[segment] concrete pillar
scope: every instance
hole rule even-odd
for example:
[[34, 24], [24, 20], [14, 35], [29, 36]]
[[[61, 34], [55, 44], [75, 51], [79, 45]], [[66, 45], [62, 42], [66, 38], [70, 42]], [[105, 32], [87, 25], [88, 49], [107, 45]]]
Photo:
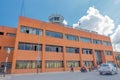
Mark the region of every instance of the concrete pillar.
[[80, 63], [81, 67], [84, 66], [83, 61], [82, 52], [82, 48], [78, 48], [80, 49], [79, 55], [80, 53]]
[[104, 49], [102, 52], [101, 50], [102, 57], [102, 61], [103, 63], [107, 63], [106, 55]]
[[94, 66], [97, 65], [96, 58], [95, 50], [93, 49], [92, 49], [93, 61]]
[[41, 68], [42, 66], [41, 71], [44, 72], [45, 72], [45, 44], [42, 44], [42, 50], [41, 59], [42, 65]]
[[68, 70], [67, 69], [66, 56], [66, 48], [67, 47], [63, 46], [63, 59], [64, 71]]

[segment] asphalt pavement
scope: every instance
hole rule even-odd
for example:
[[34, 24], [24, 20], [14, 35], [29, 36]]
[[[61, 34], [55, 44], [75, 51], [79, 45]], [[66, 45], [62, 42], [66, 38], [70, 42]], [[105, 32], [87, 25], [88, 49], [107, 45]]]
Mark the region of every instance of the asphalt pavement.
[[75, 72], [52, 72], [42, 73], [36, 74], [38, 73], [30, 74], [16, 74], [8, 75], [7, 74], [6, 79], [0, 79], [1, 80], [120, 80], [120, 72], [119, 70], [118, 74], [112, 75], [99, 75], [99, 72], [95, 71], [82, 73], [82, 72], [77, 71]]

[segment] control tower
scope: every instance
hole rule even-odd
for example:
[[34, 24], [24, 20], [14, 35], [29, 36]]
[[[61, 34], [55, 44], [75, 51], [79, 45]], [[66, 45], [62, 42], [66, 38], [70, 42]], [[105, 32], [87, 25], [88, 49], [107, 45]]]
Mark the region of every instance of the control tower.
[[62, 25], [65, 25], [63, 24], [64, 18], [64, 17], [58, 14], [54, 14], [50, 16], [49, 17], [49, 22]]

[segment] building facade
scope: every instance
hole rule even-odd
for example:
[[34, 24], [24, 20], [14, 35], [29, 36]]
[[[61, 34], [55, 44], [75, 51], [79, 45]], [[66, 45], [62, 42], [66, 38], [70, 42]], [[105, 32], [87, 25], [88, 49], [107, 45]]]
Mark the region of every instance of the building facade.
[[75, 70], [79, 70], [81, 66], [84, 66], [89, 67], [94, 66], [98, 64], [109, 62], [112, 63], [116, 63], [116, 62], [110, 38], [106, 36], [101, 35], [91, 32], [80, 30], [75, 29], [56, 24], [41, 21], [28, 18], [22, 16], [20, 17], [19, 18], [18, 27], [16, 28], [4, 27], [0, 26], [0, 64], [2, 68], [4, 66], [6, 53], [6, 48], [10, 48], [12, 50], [11, 51], [8, 62], [11, 66], [9, 67], [11, 71], [11, 73], [15, 74], [18, 73], [31, 73], [42, 72], [61, 71], [66, 71], [70, 70], [70, 66], [73, 65]]

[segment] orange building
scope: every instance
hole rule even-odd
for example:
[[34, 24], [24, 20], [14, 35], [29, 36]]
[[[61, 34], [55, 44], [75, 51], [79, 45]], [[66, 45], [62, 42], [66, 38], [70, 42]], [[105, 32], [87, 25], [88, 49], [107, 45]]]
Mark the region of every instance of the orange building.
[[110, 62], [116, 63], [110, 38], [106, 36], [100, 35], [99, 34], [87, 31], [70, 28], [62, 25], [35, 20], [30, 18], [22, 17], [23, 16], [19, 17], [18, 27], [17, 28], [13, 28], [2, 26], [0, 26], [0, 63], [1, 67], [3, 67], [5, 62], [6, 53], [6, 48], [10, 48], [11, 50], [8, 62], [9, 62], [9, 64], [8, 68], [12, 69], [11, 70], [11, 73], [32, 73], [41, 72], [60, 71], [66, 71], [70, 70], [70, 66], [73, 65], [75, 70], [79, 70], [81, 66], [91, 67], [92, 66], [103, 63]]

